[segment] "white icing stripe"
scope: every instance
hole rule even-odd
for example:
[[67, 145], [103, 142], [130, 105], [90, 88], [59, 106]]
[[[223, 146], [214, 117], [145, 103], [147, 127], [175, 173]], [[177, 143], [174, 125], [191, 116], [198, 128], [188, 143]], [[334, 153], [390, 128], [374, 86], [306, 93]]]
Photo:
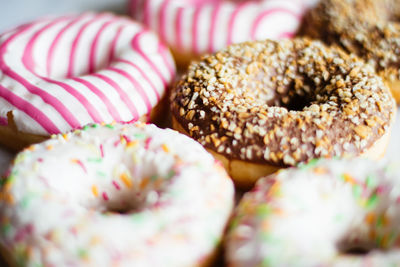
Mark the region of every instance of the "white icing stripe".
[[208, 52], [214, 52], [232, 43], [258, 39], [290, 37], [294, 34], [298, 27], [302, 16], [308, 7], [314, 4], [317, 0], [278, 0], [244, 1], [237, 3], [230, 1], [215, 0], [201, 1], [163, 0], [131, 0], [131, 12], [133, 17], [144, 22], [147, 26], [160, 34], [161, 39], [165, 40], [171, 47], [181, 52], [187, 53], [202, 54]]
[[[62, 132], [93, 122], [129, 121], [136, 120], [143, 115], [148, 114], [165, 92], [167, 86], [176, 74], [172, 57], [167, 48], [162, 45], [154, 34], [146, 30], [140, 25], [132, 21], [109, 14], [96, 14], [88, 13], [81, 15], [42, 19], [17, 28], [1, 36], [0, 43], [0, 73], [3, 77], [1, 81], [0, 98], [4, 98], [12, 105], [11, 109], [0, 109], [0, 116], [5, 118], [8, 112], [22, 110], [29, 116], [28, 120], [15, 120], [17, 127], [20, 131], [44, 135]], [[138, 62], [143, 62], [144, 69], [138, 69]], [[121, 85], [119, 80], [122, 75], [124, 79]], [[108, 95], [120, 96], [109, 99]], [[39, 123], [39, 128], [31, 127]], [[32, 105], [27, 107], [28, 102]]]

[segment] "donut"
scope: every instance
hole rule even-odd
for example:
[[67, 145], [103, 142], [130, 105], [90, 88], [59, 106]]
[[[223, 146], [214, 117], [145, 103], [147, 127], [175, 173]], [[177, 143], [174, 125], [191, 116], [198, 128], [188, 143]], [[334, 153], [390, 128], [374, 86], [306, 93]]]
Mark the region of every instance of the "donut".
[[244, 0], [240, 1], [212, 0], [131, 0], [131, 12], [133, 17], [158, 33], [162, 39], [169, 45], [175, 57], [177, 64], [181, 66], [187, 66], [190, 61], [197, 58], [202, 54], [215, 52], [231, 44], [250, 40], [270, 38], [280, 39], [290, 37], [294, 35], [300, 24], [302, 16], [307, 6], [312, 4], [316, 0], [266, 0], [254, 1]]
[[320, 42], [305, 39], [275, 41], [268, 40], [236, 44], [212, 55], [203, 57], [201, 61], [191, 64], [187, 72], [177, 84], [171, 95], [173, 128], [190, 136], [201, 143], [221, 161], [239, 187], [251, 187], [257, 179], [284, 167], [294, 166], [301, 162], [305, 162], [313, 158], [343, 156], [362, 156], [379, 159], [385, 152], [396, 111], [394, 101], [388, 89], [370, 66], [365, 64], [353, 55], [349, 55], [336, 48], [328, 48]]
[[357, 54], [367, 62], [373, 65], [377, 72], [384, 80], [388, 85], [398, 104], [400, 103], [400, 24], [398, 19], [400, 16], [400, 2], [395, 0], [321, 0], [321, 2], [313, 9], [305, 17], [301, 32], [302, 35], [306, 35], [312, 38], [320, 39], [328, 44], [340, 46], [348, 52]]
[[113, 122], [127, 122], [159, 117], [167, 86], [175, 76], [175, 64], [169, 51], [159, 40], [157, 36], [139, 24], [128, 19], [105, 13], [86, 13], [78, 15], [45, 18], [17, 27], [0, 35], [0, 143], [13, 149], [19, 149], [32, 143], [42, 141], [53, 134], [64, 133], [70, 130], [82, 127], [88, 123]]
[[299, 168], [291, 168], [259, 180], [252, 191], [245, 194], [234, 213], [234, 217], [230, 224], [226, 240], [226, 260], [229, 266], [384, 266], [397, 266], [400, 259], [400, 191], [400, 172], [397, 164], [379, 163], [360, 158], [349, 160], [316, 160]]
[[60, 134], [42, 143], [32, 145], [17, 155], [7, 177], [1, 182], [0, 217], [0, 243], [2, 250], [10, 262], [19, 266], [207, 266], [216, 250], [233, 206], [234, 191], [232, 182], [221, 165], [195, 141], [172, 130], [163, 130], [152, 125], [137, 124], [93, 124], [66, 134]]

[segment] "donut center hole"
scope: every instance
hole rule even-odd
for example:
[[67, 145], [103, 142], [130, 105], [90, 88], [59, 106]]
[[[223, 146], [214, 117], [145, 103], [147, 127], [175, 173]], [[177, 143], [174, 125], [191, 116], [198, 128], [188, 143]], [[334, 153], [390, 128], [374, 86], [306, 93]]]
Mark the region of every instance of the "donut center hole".
[[144, 209], [151, 208], [161, 204], [160, 199], [163, 191], [151, 189], [152, 185], [150, 183], [149, 188], [142, 188], [144, 189], [137, 188], [133, 188], [129, 190], [123, 191], [118, 194], [113, 195], [103, 202], [103, 214], [116, 214], [127, 215], [137, 213]]
[[287, 99], [289, 100], [285, 103], [281, 103], [281, 106], [285, 107], [290, 111], [300, 111], [304, 109], [305, 107], [309, 106], [311, 101], [310, 100], [306, 95], [295, 95]]
[[343, 255], [354, 256], [364, 256], [372, 252], [373, 251], [384, 251], [391, 248], [385, 248], [375, 244], [372, 240], [364, 239], [366, 240], [358, 240], [356, 241], [346, 240], [339, 242], [338, 246], [337, 247], [339, 253]]
[[315, 102], [314, 96], [311, 95], [312, 89], [316, 87], [311, 80], [306, 77], [302, 77], [298, 78], [290, 77], [285, 81], [281, 80], [277, 81], [277, 71], [272, 68], [268, 70], [258, 69], [252, 74], [247, 75], [238, 85], [240, 94], [243, 98], [248, 99], [260, 106], [267, 105], [270, 107], [283, 107], [290, 111], [301, 111], [305, 108], [311, 105], [314, 100]]
[[359, 247], [355, 246], [357, 247], [350, 247], [340, 253], [347, 255], [361, 256], [366, 255], [370, 252], [371, 252], [371, 249], [363, 248], [364, 247]]
[[109, 205], [107, 206], [105, 211], [103, 211], [103, 214], [119, 214], [123, 215], [127, 214], [131, 214], [139, 211], [140, 204], [138, 203], [133, 203], [124, 201], [119, 204], [121, 205]]

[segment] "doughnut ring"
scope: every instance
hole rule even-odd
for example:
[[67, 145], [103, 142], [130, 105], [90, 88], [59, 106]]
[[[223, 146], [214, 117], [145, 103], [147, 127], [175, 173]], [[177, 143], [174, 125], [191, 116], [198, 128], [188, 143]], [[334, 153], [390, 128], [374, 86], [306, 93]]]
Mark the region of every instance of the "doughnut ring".
[[311, 5], [316, 0], [269, 0], [253, 1], [199, 0], [131, 0], [131, 8], [132, 16], [159, 34], [162, 40], [170, 46], [178, 65], [185, 66], [192, 60], [198, 58], [202, 54], [215, 52], [231, 44], [251, 40], [262, 40], [268, 38], [278, 39], [292, 37], [300, 25], [301, 19], [307, 8], [307, 5]]
[[260, 179], [252, 191], [244, 195], [235, 212], [225, 243], [226, 259], [229, 266], [309, 266], [397, 266], [400, 260], [400, 174], [399, 165], [378, 163], [358, 158], [359, 159], [323, 160], [314, 160], [310, 164], [284, 170], [265, 179]]
[[137, 124], [90, 125], [70, 133], [57, 135], [42, 143], [32, 145], [17, 155], [7, 177], [1, 181], [0, 204], [0, 245], [2, 251], [10, 263], [22, 266], [208, 266], [219, 244], [233, 205], [234, 188], [232, 182], [221, 165], [195, 141], [172, 130], [163, 130], [151, 125]]
[[165, 94], [166, 87], [175, 76], [175, 67], [171, 54], [155, 35], [136, 22], [109, 14], [84, 13], [86, 14], [41, 19], [21, 26], [4, 33], [0, 37], [0, 143], [18, 149], [31, 143], [40, 142], [52, 134], [61, 133], [84, 126], [89, 123], [112, 122], [124, 122], [142, 120], [148, 120], [150, 116], [157, 116], [156, 111], [162, 107], [158, 105]]
[[320, 42], [314, 42], [307, 39], [296, 39], [277, 42], [269, 40], [233, 45], [213, 55], [203, 57], [200, 62], [191, 64], [187, 72], [177, 84], [171, 95], [171, 105], [174, 128], [192, 137], [202, 144], [220, 160], [238, 185], [249, 187], [260, 177], [271, 173], [282, 167], [294, 166], [301, 162], [320, 157], [351, 156], [361, 155], [372, 158], [381, 158], [385, 152], [396, 111], [394, 101], [388, 89], [370, 66], [365, 64], [353, 55], [349, 55], [338, 49], [327, 47]]

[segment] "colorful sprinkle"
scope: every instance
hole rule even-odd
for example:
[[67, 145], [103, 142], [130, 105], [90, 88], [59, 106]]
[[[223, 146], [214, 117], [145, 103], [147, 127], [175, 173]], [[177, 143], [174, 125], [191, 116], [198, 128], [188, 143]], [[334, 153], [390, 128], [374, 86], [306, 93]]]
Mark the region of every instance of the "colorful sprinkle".
[[146, 177], [142, 179], [140, 183], [140, 189], [144, 189], [149, 183], [150, 179]]
[[129, 141], [126, 146], [128, 147], [126, 148], [133, 148], [140, 142], [136, 140], [132, 140], [134, 141]]
[[87, 173], [87, 170], [85, 166], [82, 162], [81, 160], [77, 159], [71, 159], [71, 162], [80, 166], [85, 173]]
[[376, 205], [379, 199], [378, 195], [376, 194], [372, 194], [370, 198], [368, 199], [366, 204], [367, 208], [374, 208]]
[[352, 184], [356, 184], [356, 182], [353, 177], [349, 174], [348, 173], [344, 173], [343, 175], [342, 173], [342, 179], [346, 182]]
[[171, 152], [170, 151], [169, 147], [165, 144], [163, 144], [162, 147], [163, 151], [167, 153]]
[[108, 201], [109, 199], [109, 198], [106, 192], [104, 192], [103, 191], [102, 196], [105, 201]]
[[87, 158], [88, 163], [89, 162], [100, 163], [104, 160], [101, 158]]
[[125, 185], [126, 187], [131, 188], [132, 188], [132, 183], [129, 177], [126, 173], [122, 173], [120, 176], [120, 178]]
[[151, 136], [150, 138], [149, 136], [145, 141], [145, 149], [149, 149], [150, 144], [152, 140]]
[[117, 190], [120, 190], [121, 189], [118, 183], [114, 180], [113, 179], [112, 183]]
[[92, 188], [92, 192], [95, 197], [98, 197], [98, 190], [96, 185], [93, 185]]
[[374, 188], [376, 185], [376, 178], [371, 175], [368, 175], [366, 181], [366, 186], [369, 188]]
[[101, 143], [99, 147], [101, 158], [104, 158], [104, 149], [102, 144]]
[[78, 252], [79, 257], [82, 259], [87, 259], [88, 255], [88, 251], [85, 249], [79, 249]]

